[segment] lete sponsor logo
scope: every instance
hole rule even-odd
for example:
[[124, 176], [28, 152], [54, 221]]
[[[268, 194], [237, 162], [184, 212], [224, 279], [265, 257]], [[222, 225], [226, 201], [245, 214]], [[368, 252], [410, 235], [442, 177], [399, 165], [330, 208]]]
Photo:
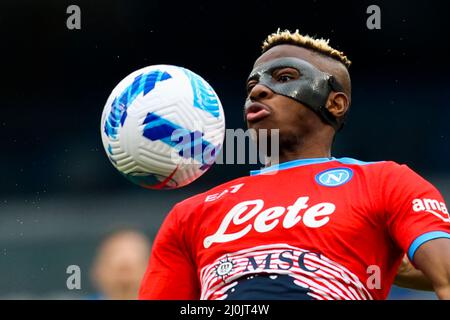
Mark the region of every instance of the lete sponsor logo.
[[[280, 222], [282, 216], [283, 216], [281, 224], [283, 228], [289, 229], [298, 224], [301, 220], [306, 227], [313, 228], [318, 228], [323, 226], [329, 222], [331, 214], [335, 212], [335, 204], [326, 202], [319, 203], [310, 207], [308, 206], [309, 197], [304, 196], [298, 198], [295, 203], [287, 207], [279, 206], [264, 208], [264, 201], [260, 199], [245, 201], [237, 204], [226, 214], [217, 231], [204, 239], [204, 247], [208, 248], [214, 243], [223, 243], [233, 241], [243, 237], [253, 229], [260, 233], [265, 233], [274, 229]], [[242, 226], [241, 230], [236, 232], [230, 233], [227, 232], [230, 225]], [[300, 211], [307, 209], [301, 216]], [[253, 223], [250, 221], [254, 218]]]
[[441, 219], [445, 222], [450, 222], [450, 217], [446, 206], [444, 202], [439, 202], [438, 200], [432, 199], [414, 199], [412, 202], [412, 208], [414, 212], [419, 212], [424, 211], [432, 214]]

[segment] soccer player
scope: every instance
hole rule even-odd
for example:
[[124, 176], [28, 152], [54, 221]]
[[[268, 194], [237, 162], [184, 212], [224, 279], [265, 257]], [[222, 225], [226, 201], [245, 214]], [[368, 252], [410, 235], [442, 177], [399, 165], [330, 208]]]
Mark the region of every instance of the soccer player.
[[436, 188], [406, 166], [391, 161], [365, 162], [349, 158], [335, 158], [331, 156], [331, 147], [335, 134], [342, 126], [350, 105], [351, 85], [348, 70], [350, 62], [345, 55], [329, 46], [328, 41], [285, 31], [278, 31], [265, 39], [261, 56], [255, 62], [247, 83], [245, 114], [248, 127], [254, 129], [279, 129], [280, 149], [279, 162], [190, 198], [176, 205], [164, 221], [155, 240], [148, 268], [140, 288], [140, 299], [386, 299], [405, 254], [417, 269], [413, 269], [406, 260], [401, 270], [409, 270], [400, 277], [402, 282], [408, 284], [408, 275], [420, 286], [427, 287], [427, 279], [440, 299], [450, 299], [450, 219], [444, 200]]

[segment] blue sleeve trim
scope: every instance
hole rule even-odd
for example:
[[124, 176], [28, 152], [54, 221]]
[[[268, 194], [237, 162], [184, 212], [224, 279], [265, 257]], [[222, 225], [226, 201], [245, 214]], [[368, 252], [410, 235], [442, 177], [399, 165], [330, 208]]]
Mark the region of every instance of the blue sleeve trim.
[[408, 252], [408, 256], [411, 262], [412, 260], [413, 262], [413, 258], [416, 251], [422, 244], [431, 240], [439, 238], [449, 238], [450, 240], [450, 234], [446, 232], [440, 231], [432, 231], [434, 232], [429, 232], [421, 235], [415, 239], [409, 248]]

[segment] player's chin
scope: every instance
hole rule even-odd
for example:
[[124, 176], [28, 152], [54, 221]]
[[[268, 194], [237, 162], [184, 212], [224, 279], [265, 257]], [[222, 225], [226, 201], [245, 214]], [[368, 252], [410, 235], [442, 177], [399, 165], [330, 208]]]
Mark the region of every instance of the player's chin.
[[255, 131], [264, 130], [269, 134], [271, 134], [271, 130], [276, 129], [278, 129], [280, 126], [276, 124], [273, 118], [272, 120], [270, 116], [266, 118], [257, 121], [253, 121], [251, 122], [247, 121], [247, 127], [250, 129], [257, 130]]

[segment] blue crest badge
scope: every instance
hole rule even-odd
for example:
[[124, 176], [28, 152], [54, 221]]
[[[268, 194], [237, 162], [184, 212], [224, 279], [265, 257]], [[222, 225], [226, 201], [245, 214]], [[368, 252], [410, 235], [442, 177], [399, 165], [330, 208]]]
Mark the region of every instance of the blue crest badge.
[[315, 179], [318, 184], [324, 186], [331, 187], [335, 187], [340, 186], [346, 183], [351, 180], [353, 175], [353, 171], [349, 168], [332, 168], [334, 169], [329, 169], [320, 173], [316, 175]]

